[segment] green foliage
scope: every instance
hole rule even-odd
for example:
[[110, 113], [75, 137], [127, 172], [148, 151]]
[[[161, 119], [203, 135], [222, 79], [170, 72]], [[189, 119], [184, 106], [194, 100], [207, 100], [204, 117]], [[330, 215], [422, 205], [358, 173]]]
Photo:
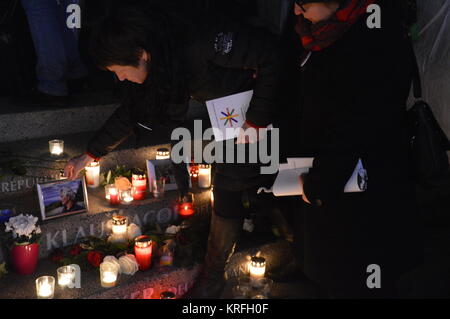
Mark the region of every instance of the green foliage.
[[102, 186], [103, 186], [114, 183], [116, 177], [118, 177], [122, 176], [127, 178], [131, 181], [133, 169], [129, 169], [127, 168], [123, 165], [117, 165], [115, 169], [114, 170], [110, 170], [107, 172], [102, 173], [103, 177]]

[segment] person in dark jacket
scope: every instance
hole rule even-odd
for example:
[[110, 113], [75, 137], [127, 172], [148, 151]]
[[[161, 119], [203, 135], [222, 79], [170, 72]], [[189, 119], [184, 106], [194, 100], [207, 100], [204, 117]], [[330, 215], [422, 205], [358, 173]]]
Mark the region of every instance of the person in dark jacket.
[[[300, 177], [303, 187], [302, 219], [296, 240], [304, 249], [298, 260], [305, 274], [323, 288], [329, 297], [340, 298], [397, 297], [398, 278], [422, 261], [420, 231], [412, 181], [409, 170], [406, 124], [406, 100], [410, 91], [413, 57], [393, 1], [355, 0], [325, 1], [295, 1], [297, 44], [301, 45], [299, 55], [300, 98], [298, 116], [295, 121], [298, 155], [314, 157], [313, 166], [307, 174]], [[344, 193], [343, 190], [356, 165], [360, 158], [367, 173], [367, 191], [359, 193]], [[371, 3], [381, 7], [381, 28], [370, 28], [374, 12], [366, 12]]]
[[[95, 63], [102, 68], [114, 72], [120, 81], [125, 81], [126, 89], [125, 100], [90, 142], [85, 153], [69, 161], [65, 170], [68, 177], [73, 178], [89, 163], [107, 154], [132, 134], [135, 125], [150, 127], [163, 124], [170, 130], [183, 125], [187, 112], [189, 96], [201, 102], [251, 89], [254, 91], [243, 128], [256, 127], [266, 127], [273, 119], [274, 113], [273, 108], [277, 106], [279, 80], [283, 62], [275, 38], [261, 29], [254, 29], [224, 18], [205, 18], [190, 16], [179, 17], [154, 11], [120, 11], [119, 15], [106, 18], [93, 34], [91, 51]], [[255, 188], [270, 177], [261, 175], [258, 164], [216, 164], [214, 183], [214, 194], [215, 202], [204, 269], [193, 296], [206, 298], [219, 296], [223, 286], [224, 267], [233, 250], [242, 228], [244, 213], [241, 197], [244, 191], [251, 189], [256, 192]], [[188, 186], [178, 185], [183, 190]]]

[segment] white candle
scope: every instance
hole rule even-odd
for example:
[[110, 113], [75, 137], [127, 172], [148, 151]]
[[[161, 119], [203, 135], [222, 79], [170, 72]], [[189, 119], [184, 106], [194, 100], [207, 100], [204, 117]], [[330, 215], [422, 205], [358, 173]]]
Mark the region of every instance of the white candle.
[[51, 155], [54, 155], [58, 156], [64, 153], [64, 141], [62, 140], [52, 140], [50, 141], [49, 142], [49, 148]]
[[198, 182], [199, 187], [202, 188], [209, 188], [211, 185], [211, 166], [209, 165], [199, 165]]
[[101, 286], [105, 288], [110, 288], [115, 286], [116, 284], [117, 279], [118, 275], [118, 270], [117, 265], [115, 265], [109, 262], [103, 262], [100, 266], [100, 274]]
[[127, 233], [127, 221], [126, 217], [122, 216], [114, 216], [113, 219], [112, 226], [112, 230], [113, 234], [118, 235], [123, 235]]
[[249, 267], [250, 277], [253, 283], [254, 283], [260, 279], [264, 278], [265, 275], [266, 263], [265, 259], [262, 257], [257, 257], [255, 256], [251, 258], [249, 265]]
[[85, 167], [86, 173], [86, 180], [87, 186], [91, 188], [95, 188], [99, 186], [100, 184], [100, 166], [99, 162], [92, 162], [91, 164]]
[[124, 204], [128, 204], [134, 200], [134, 199], [132, 195], [132, 191], [130, 188], [129, 190], [125, 190], [120, 192], [120, 197]]
[[51, 276], [44, 276], [36, 279], [36, 285], [37, 295], [38, 299], [52, 299], [54, 294], [54, 288], [55, 278]]
[[158, 148], [156, 154], [156, 160], [161, 160], [170, 159], [170, 151], [166, 148]]
[[65, 287], [69, 285], [74, 282], [75, 276], [75, 268], [74, 268], [70, 266], [64, 266], [57, 269], [58, 281], [58, 285], [62, 287]]

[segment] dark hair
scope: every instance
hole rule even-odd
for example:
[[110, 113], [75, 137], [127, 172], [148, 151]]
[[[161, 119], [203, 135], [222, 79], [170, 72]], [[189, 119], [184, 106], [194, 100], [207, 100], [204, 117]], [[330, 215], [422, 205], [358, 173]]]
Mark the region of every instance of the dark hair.
[[142, 51], [146, 46], [147, 35], [146, 26], [146, 22], [143, 18], [140, 13], [132, 9], [127, 9], [124, 15], [115, 15], [106, 17], [95, 27], [92, 33], [90, 45], [90, 51], [93, 61], [99, 68], [104, 69], [112, 65], [127, 65], [138, 66], [139, 62], [139, 58]]
[[137, 67], [143, 50], [150, 52], [151, 60], [148, 64], [149, 74], [144, 84], [146, 88], [144, 94], [144, 98], [149, 106], [148, 110], [153, 114], [161, 112], [169, 99], [181, 100], [187, 96], [187, 86], [185, 82], [184, 70], [179, 56], [180, 52], [180, 30], [184, 29], [178, 25], [177, 21], [160, 11], [143, 8], [118, 8], [115, 12], [101, 20], [91, 34], [90, 51], [93, 62], [102, 69], [112, 65], [128, 65]]

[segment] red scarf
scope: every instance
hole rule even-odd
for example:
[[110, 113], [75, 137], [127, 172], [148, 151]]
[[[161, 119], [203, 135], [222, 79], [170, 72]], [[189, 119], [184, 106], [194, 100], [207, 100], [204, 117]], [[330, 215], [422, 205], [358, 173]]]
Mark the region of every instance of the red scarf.
[[374, 3], [376, 0], [349, 0], [346, 4], [339, 8], [329, 20], [313, 24], [308, 20], [303, 17], [303, 15], [299, 15], [296, 27], [295, 26], [296, 32], [300, 35], [300, 39], [304, 48], [311, 51], [319, 51], [329, 46], [339, 39], [361, 16], [365, 14], [369, 5]]

